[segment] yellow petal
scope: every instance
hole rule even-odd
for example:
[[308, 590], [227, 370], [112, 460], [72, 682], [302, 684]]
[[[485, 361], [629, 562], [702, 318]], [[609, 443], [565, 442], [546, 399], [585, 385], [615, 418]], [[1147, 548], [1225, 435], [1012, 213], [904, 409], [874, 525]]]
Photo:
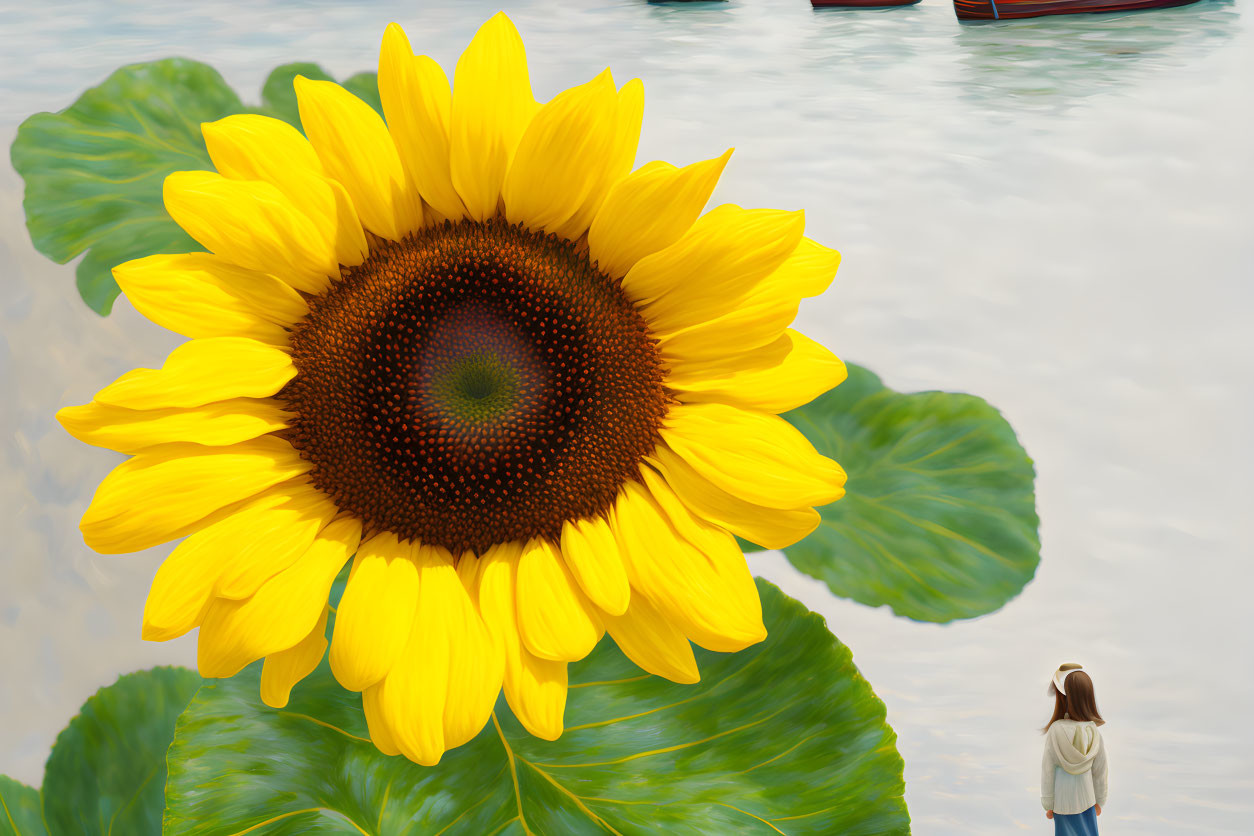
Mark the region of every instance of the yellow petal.
[[689, 230], [708, 200], [731, 154], [729, 150], [720, 157], [679, 168], [663, 163], [643, 167], [612, 187], [590, 225], [588, 240], [591, 259], [597, 263], [600, 269], [615, 278], [624, 276], [642, 259], [674, 244]]
[[644, 84], [639, 78], [630, 80], [619, 89], [618, 104], [618, 113], [615, 148], [613, 152], [615, 159], [608, 168], [612, 179], [604, 184], [604, 191], [607, 195], [610, 188], [630, 173], [634, 166], [639, 144], [644, 108]]
[[299, 204], [308, 216], [318, 227], [325, 239], [333, 244], [336, 262], [344, 266], [356, 266], [364, 262], [370, 252], [362, 221], [347, 190], [339, 181], [314, 175], [306, 176]]
[[708, 649], [726, 652], [739, 650], [766, 638], [758, 595], [743, 554], [730, 534], [691, 515], [660, 478], [645, 468], [645, 488], [633, 482], [624, 486], [615, 509], [616, 529], [630, 567], [633, 587], [652, 601], [667, 620], [679, 627], [691, 640]]
[[816, 289], [820, 292], [829, 285], [839, 261], [839, 253], [803, 239], [795, 252], [776, 270], [757, 284], [735, 309], [717, 318], [674, 332], [658, 332], [662, 357], [672, 366], [685, 362], [704, 362], [721, 360], [731, 354], [745, 354], [779, 339], [796, 316], [801, 297]]
[[[328, 178], [322, 178], [332, 203], [320, 200], [307, 210], [326, 236], [335, 243], [336, 257], [341, 266], [355, 266], [361, 264], [370, 253], [363, 223], [348, 191], [339, 181]], [[419, 197], [411, 195], [409, 200], [420, 208], [411, 210], [416, 218], [415, 228], [423, 226], [425, 217], [422, 213]], [[322, 190], [315, 184], [309, 187], [312, 192]]]
[[647, 460], [658, 469], [670, 486], [686, 505], [703, 518], [745, 539], [769, 549], [781, 549], [801, 540], [815, 529], [822, 522], [819, 513], [810, 507], [784, 510], [769, 508], [747, 502], [715, 486], [664, 445], [660, 445]]
[[583, 591], [592, 602], [601, 609], [617, 616], [626, 611], [630, 596], [630, 588], [614, 533], [606, 520], [599, 518], [576, 521], [569, 521], [563, 526], [561, 545], [562, 558]]
[[819, 244], [811, 239], [803, 237], [794, 251], [775, 272], [762, 282], [754, 297], [768, 297], [776, 293], [788, 293], [801, 298], [818, 296], [827, 290], [835, 276], [841, 262], [841, 254], [837, 251]]
[[172, 173], [164, 181], [163, 196], [166, 209], [174, 220], [193, 238], [208, 250], [244, 268], [274, 275], [298, 290], [319, 294], [328, 287], [332, 276], [339, 276], [336, 241], [327, 237], [319, 226], [276, 187], [263, 181], [236, 181], [211, 172], [186, 171]]
[[481, 731], [488, 720], [502, 687], [504, 671], [504, 651], [492, 638], [479, 611], [459, 581], [460, 594], [453, 593], [448, 596], [448, 634], [452, 643], [449, 674], [449, 689], [444, 715], [444, 735], [446, 747], [450, 749], [470, 741]]
[[516, 591], [517, 587], [517, 569], [523, 553], [523, 543], [515, 541], [492, 546], [482, 557], [477, 568], [475, 597], [485, 623], [494, 639], [506, 649], [519, 641], [517, 622]]
[[260, 180], [273, 184], [318, 226], [326, 240], [335, 242], [336, 255], [340, 265], [353, 266], [361, 263], [367, 255], [368, 246], [357, 211], [345, 188], [337, 181], [325, 176], [324, 168], [313, 147], [296, 129], [281, 120], [253, 114], [237, 114], [202, 126], [207, 148], [218, 171], [229, 178], [239, 180]]
[[129, 372], [96, 394], [95, 400], [100, 403], [131, 409], [160, 409], [172, 407], [194, 407], [238, 397], [266, 397], [276, 393], [296, 375], [296, 369], [288, 352], [242, 337], [210, 337], [186, 342], [175, 348], [160, 370], [139, 369]]
[[366, 239], [355, 207], [339, 180], [329, 179], [313, 145], [294, 128], [282, 120], [249, 113], [243, 113], [201, 125], [209, 155], [219, 172], [235, 180], [263, 180], [274, 185], [319, 226], [327, 241], [336, 241], [336, 255], [342, 265], [353, 266], [364, 261], [367, 252]]
[[502, 11], [496, 14], [481, 27], [457, 63], [450, 117], [450, 156], [452, 181], [466, 208], [467, 214], [472, 220], [483, 221], [495, 215], [502, 186], [520, 140], [538, 107], [532, 93], [523, 42], [512, 22]]
[[400, 543], [394, 534], [384, 531], [363, 544], [355, 559], [352, 573], [338, 608], [330, 656], [332, 672], [343, 687], [349, 690], [362, 691], [382, 679], [394, 665], [408, 639], [418, 601], [419, 579], [416, 561], [416, 547], [410, 543]]
[[523, 646], [518, 630], [516, 611], [517, 567], [522, 555], [522, 544], [509, 543], [493, 547], [483, 558], [477, 572], [477, 598], [484, 621], [505, 659], [504, 693], [512, 711], [529, 733], [547, 740], [556, 740], [563, 732], [563, 718], [567, 692], [567, 663], [538, 658]]
[[133, 453], [154, 445], [177, 441], [190, 441], [209, 446], [225, 446], [248, 440], [285, 427], [290, 416], [276, 401], [238, 398], [197, 407], [135, 410], [94, 402], [79, 406], [64, 407], [55, 416], [68, 433], [86, 443], [127, 453]]
[[422, 207], [418, 195], [409, 185], [395, 145], [382, 118], [366, 103], [334, 82], [313, 80], [297, 75], [294, 84], [302, 124], [328, 175], [344, 186], [365, 228], [389, 240], [397, 240], [422, 226]]
[[478, 573], [483, 561], [473, 552], [467, 551], [456, 562], [456, 567], [459, 579], [477, 608], [478, 605]]
[[360, 539], [361, 525], [356, 519], [346, 518], [329, 524], [292, 564], [261, 584], [251, 596], [240, 600], [217, 598], [211, 603], [201, 624], [198, 646], [198, 667], [204, 677], [231, 677], [251, 661], [294, 647], [306, 638], [324, 612], [333, 581]]
[[[646, 467], [640, 470], [648, 497], [663, 514], [676, 533], [704, 559], [682, 563], [679, 573], [666, 566], [657, 549], [651, 551], [652, 571], [659, 582], [678, 575], [679, 583], [667, 584], [667, 593], [677, 601], [688, 601], [685, 616], [703, 623], [700, 628], [714, 635], [716, 644], [702, 645], [717, 651], [733, 651], [766, 638], [759, 595], [743, 553], [733, 537], [726, 529], [705, 520], [688, 507], [659, 474]], [[710, 606], [698, 606], [694, 613], [692, 603], [705, 600]], [[677, 587], [686, 584], [690, 587], [686, 594], [677, 591]], [[639, 570], [642, 561], [637, 560], [632, 564]]]
[[226, 447], [216, 448], [187, 443], [172, 443], [149, 448], [115, 468], [101, 483], [80, 524], [87, 545], [99, 553], [121, 553], [141, 550], [186, 534], [214, 512], [309, 470], [309, 466], [286, 441], [270, 435]]
[[385, 715], [380, 707], [379, 694], [380, 686], [376, 684], [362, 692], [363, 711], [365, 715], [371, 740], [380, 751], [389, 756], [399, 755], [401, 752], [395, 741]]
[[533, 230], [555, 231], [596, 197], [606, 176], [605, 167], [613, 162], [618, 112], [618, 96], [610, 72], [606, 70], [590, 82], [564, 91], [540, 108], [523, 134], [502, 187], [507, 220]]
[[155, 255], [127, 262], [114, 268], [113, 275], [123, 292], [138, 311], [157, 324], [190, 338], [227, 336], [246, 337], [270, 344], [287, 345], [288, 327], [307, 313], [307, 304], [292, 287], [271, 276], [239, 267], [212, 253], [187, 253], [174, 255]]
[[445, 217], [457, 221], [465, 215], [465, 208], [453, 184], [450, 166], [450, 114], [452, 98], [450, 85], [442, 67], [428, 56], [415, 56], [401, 27], [391, 22], [385, 31], [379, 60], [378, 87], [388, 126], [401, 160], [424, 201]]
[[506, 671], [504, 692], [511, 710], [531, 735], [547, 740], [557, 740], [564, 731], [564, 713], [568, 692], [568, 663], [544, 659], [535, 655], [520, 645], [517, 663]]
[[577, 240], [586, 233], [605, 200], [610, 189], [628, 175], [633, 167], [638, 146], [644, 106], [644, 88], [639, 79], [633, 79], [623, 86], [618, 93], [614, 146], [600, 169], [600, 176], [588, 198], [570, 219], [552, 230], [557, 236], [570, 240]]
[[713, 403], [674, 405], [668, 413], [661, 435], [669, 447], [704, 477], [722, 489], [749, 502], [771, 508], [788, 509], [829, 504], [844, 495], [845, 473], [837, 463], [819, 454], [803, 435], [783, 419], [774, 415]]
[[204, 534], [220, 523], [242, 513], [271, 508], [284, 503], [292, 492], [306, 489], [295, 480], [278, 485], [244, 502], [229, 507], [229, 513], [219, 512], [214, 521], [181, 542], [161, 564], [153, 580], [145, 605], [141, 637], [150, 641], [165, 641], [176, 637], [199, 625], [222, 571], [221, 557], [223, 545], [217, 534]]
[[676, 390], [681, 401], [687, 403], [711, 401], [778, 414], [794, 409], [809, 402], [843, 382], [847, 376], [846, 366], [824, 346], [789, 328], [774, 344], [759, 351], [776, 362], [761, 365], [748, 357], [743, 367], [737, 368], [734, 362], [721, 362], [718, 376], [689, 374], [681, 362], [671, 366], [676, 371], [667, 379], [667, 385]]
[[147, 641], [165, 641], [179, 637], [199, 625], [211, 601], [213, 586], [218, 576], [217, 565], [190, 548], [182, 548], [185, 542], [163, 561], [154, 577], [145, 605], [140, 636]]
[[687, 233], [674, 244], [637, 262], [623, 279], [623, 291], [640, 306], [652, 329], [659, 332], [673, 331], [713, 319], [734, 309], [762, 279], [778, 268], [797, 247], [804, 227], [804, 213], [762, 209], [748, 210], [724, 204], [699, 218]]
[[290, 184], [295, 191], [300, 188], [299, 173], [324, 175], [324, 169], [313, 147], [298, 130], [280, 119], [256, 114], [235, 114], [213, 122], [202, 123], [201, 128], [207, 150], [217, 171], [224, 176], [236, 180], [261, 180], [271, 183], [292, 197], [296, 196], [286, 187]]
[[324, 604], [322, 614], [314, 627], [302, 641], [293, 647], [267, 656], [263, 665], [260, 688], [260, 695], [265, 704], [274, 708], [281, 708], [287, 705], [292, 687], [316, 669], [328, 645], [325, 635], [328, 609]]
[[645, 671], [678, 683], [689, 684], [699, 682], [700, 675], [689, 641], [677, 627], [666, 619], [656, 607], [643, 595], [633, 595], [627, 611], [621, 617], [602, 612], [605, 627], [624, 655]]
[[502, 651], [491, 638], [462, 583], [446, 549], [423, 546], [418, 549], [419, 599], [409, 640], [397, 663], [378, 686], [379, 708], [396, 746], [410, 759], [423, 765], [436, 765], [446, 749], [468, 741], [485, 725], [500, 687], [503, 664]]
[[785, 361], [792, 346], [791, 340], [781, 338], [761, 347], [744, 352], [739, 352], [730, 346], [724, 355], [702, 361], [684, 360], [672, 356], [663, 360], [667, 365], [666, 385], [670, 387], [687, 391], [689, 387], [701, 387], [708, 381], [729, 378], [742, 373], [768, 370], [779, 366]]
[[251, 597], [262, 584], [297, 561], [314, 544], [315, 539], [338, 513], [337, 507], [327, 496], [308, 483], [277, 487], [285, 495], [280, 503], [272, 505], [267, 501], [233, 515], [196, 535], [202, 542], [201, 547], [215, 552], [220, 572], [213, 594], [228, 600]]
[[524, 549], [519, 564], [517, 579], [517, 608], [520, 633], [526, 648], [539, 657], [556, 661], [577, 661], [587, 655], [595, 646], [603, 631], [590, 603], [556, 550], [544, 540], [539, 538], [531, 540]]
[[384, 679], [376, 685], [379, 711], [397, 749], [413, 762], [428, 766], [437, 765], [445, 750], [443, 716], [448, 686], [449, 648], [446, 635], [420, 637], [420, 627], [416, 621], [409, 635], [409, 640], [398, 662]]

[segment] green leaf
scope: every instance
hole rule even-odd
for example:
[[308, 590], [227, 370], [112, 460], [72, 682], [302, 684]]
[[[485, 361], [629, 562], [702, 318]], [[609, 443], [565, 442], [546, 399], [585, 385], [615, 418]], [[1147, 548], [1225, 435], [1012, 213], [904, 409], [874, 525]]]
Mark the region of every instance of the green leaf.
[[[162, 182], [172, 171], [213, 169], [200, 132], [200, 123], [247, 111], [275, 116], [301, 127], [292, 81], [297, 74], [326, 81], [332, 78], [314, 63], [294, 63], [275, 68], [262, 89], [263, 108], [248, 108], [212, 67], [186, 59], [174, 58], [122, 67], [62, 112], [34, 114], [21, 125], [11, 150], [12, 165], [25, 180], [27, 226], [36, 249], [58, 263], [65, 263], [86, 252], [75, 273], [81, 298], [96, 312], [106, 316], [120, 291], [110, 271], [120, 263], [153, 254], [201, 251], [201, 247], [167, 215], [162, 198]], [[346, 80], [343, 85], [381, 112], [375, 73], [359, 73]]]
[[1033, 576], [1039, 561], [1038, 517], [1035, 510], [1033, 465], [1006, 420], [991, 405], [973, 395], [936, 392], [901, 394], [886, 388], [872, 372], [850, 364], [848, 380], [815, 401], [785, 415], [824, 454], [838, 461], [848, 472], [847, 496], [821, 509], [823, 522], [812, 535], [783, 551], [796, 568], [826, 582], [833, 593], [873, 606], [889, 605], [896, 614], [922, 621], [942, 622], [992, 613], [1018, 594]]
[[98, 313], [107, 315], [119, 291], [110, 269], [123, 261], [156, 253], [197, 251], [202, 249], [169, 218], [162, 201], [162, 182], [173, 171], [212, 168], [198, 126], [244, 109], [239, 99], [213, 68], [197, 62], [178, 58], [122, 67], [62, 112], [34, 114], [21, 124], [11, 150], [12, 165], [26, 181], [25, 206], [29, 233], [36, 248], [55, 262], [65, 263], [87, 250], [77, 269], [77, 283], [84, 300]]
[[0, 775], [0, 836], [47, 836], [47, 830], [44, 824], [41, 812], [40, 794], [38, 790], [20, 783], [4, 775]]
[[555, 743], [531, 738], [498, 700], [496, 717], [473, 742], [447, 753], [438, 767], [426, 768], [380, 753], [369, 741], [359, 698], [336, 685], [325, 664], [294, 690], [292, 704], [276, 712], [259, 703], [259, 667], [203, 687], [180, 719], [169, 757], [165, 833], [195, 836], [238, 833], [254, 826], [263, 834], [441, 834], [445, 836], [697, 833], [727, 834], [908, 834], [901, 760], [882, 704], [852, 663], [850, 651], [828, 632], [823, 621], [768, 583], [759, 581], [770, 638], [738, 654], [698, 653], [703, 682], [685, 687], [643, 674], [607, 638], [586, 660], [572, 665], [565, 734]]
[[46, 766], [42, 792], [44, 816], [52, 833], [80, 836], [105, 836], [110, 833], [137, 836], [160, 833], [166, 772], [166, 752], [174, 733], [175, 722], [202, 681], [195, 672], [180, 668], [163, 667], [122, 676], [115, 684], [101, 689], [85, 703], [81, 711], [59, 735]]

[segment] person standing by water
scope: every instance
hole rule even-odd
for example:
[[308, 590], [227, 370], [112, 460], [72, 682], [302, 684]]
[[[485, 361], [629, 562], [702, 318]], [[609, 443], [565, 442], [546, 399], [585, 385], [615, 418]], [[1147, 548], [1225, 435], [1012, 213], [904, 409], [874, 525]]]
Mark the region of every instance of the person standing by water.
[[1097, 727], [1106, 723], [1097, 710], [1092, 680], [1079, 664], [1068, 663], [1060, 666], [1054, 674], [1048, 690], [1056, 699], [1053, 714], [1043, 731], [1046, 736], [1042, 765], [1041, 796], [1047, 818], [1054, 820], [1056, 836], [1098, 836], [1097, 821], [1107, 797], [1107, 750]]

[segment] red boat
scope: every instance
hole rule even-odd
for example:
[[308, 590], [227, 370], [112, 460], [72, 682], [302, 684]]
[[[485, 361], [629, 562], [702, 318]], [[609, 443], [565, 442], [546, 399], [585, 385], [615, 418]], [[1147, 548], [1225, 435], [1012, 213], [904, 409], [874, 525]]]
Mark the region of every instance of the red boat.
[[991, 20], [1025, 18], [1049, 15], [1130, 11], [1180, 6], [1192, 3], [1198, 0], [954, 0], [955, 13], [959, 20]]
[[816, 8], [841, 7], [870, 8], [912, 5], [917, 3], [921, 0], [811, 0], [812, 6]]

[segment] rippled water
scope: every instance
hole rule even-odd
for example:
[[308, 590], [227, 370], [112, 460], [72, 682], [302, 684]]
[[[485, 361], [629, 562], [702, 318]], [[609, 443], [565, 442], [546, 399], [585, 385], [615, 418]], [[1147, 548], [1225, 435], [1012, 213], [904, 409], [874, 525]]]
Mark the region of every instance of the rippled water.
[[[1044, 555], [1036, 580], [999, 613], [950, 626], [919, 625], [835, 598], [774, 555], [753, 558], [757, 569], [826, 617], [886, 704], [906, 762], [907, 795], [917, 834], [1047, 832], [1036, 789], [1047, 676], [1061, 660], [1084, 661], [1096, 680], [1113, 770], [1102, 834], [1246, 833], [1254, 810], [1254, 665], [1247, 591], [1254, 579], [1250, 514], [1254, 244], [1254, 40], [1247, 7], [1214, 0], [1158, 12], [958, 25], [947, 2], [884, 10], [812, 10], [801, 0], [660, 4], [506, 2], [526, 40], [541, 98], [612, 65], [618, 80], [641, 76], [649, 93], [641, 157], [684, 163], [738, 147], [715, 200], [807, 210], [809, 233], [845, 254], [834, 290], [803, 308], [801, 327], [902, 389], [940, 388], [976, 392], [1003, 409], [1036, 462]], [[50, 415], [133, 366], [155, 364], [174, 341], [122, 302], [108, 320], [94, 316], [74, 297], [72, 268], [53, 265], [34, 252], [23, 228], [20, 181], [7, 165], [0, 173], [0, 381], [8, 397], [0, 419], [0, 491], [5, 549], [0, 554], [0, 770], [36, 785], [54, 735], [89, 694], [121, 672], [162, 662], [194, 663], [192, 641], [150, 645], [137, 639], [143, 594], [164, 550], [116, 559], [94, 556], [81, 545], [76, 519], [116, 456], [81, 446], [59, 432]], [[253, 100], [268, 69], [285, 61], [316, 60], [338, 75], [372, 67], [384, 24], [403, 22], [415, 44], [449, 66], [480, 21], [498, 6], [475, 2], [336, 4], [252, 0], [181, 11], [169, 3], [7, 5], [0, 68], [0, 138], [7, 147], [26, 114], [63, 107], [121, 63], [182, 54], [210, 62]]]

